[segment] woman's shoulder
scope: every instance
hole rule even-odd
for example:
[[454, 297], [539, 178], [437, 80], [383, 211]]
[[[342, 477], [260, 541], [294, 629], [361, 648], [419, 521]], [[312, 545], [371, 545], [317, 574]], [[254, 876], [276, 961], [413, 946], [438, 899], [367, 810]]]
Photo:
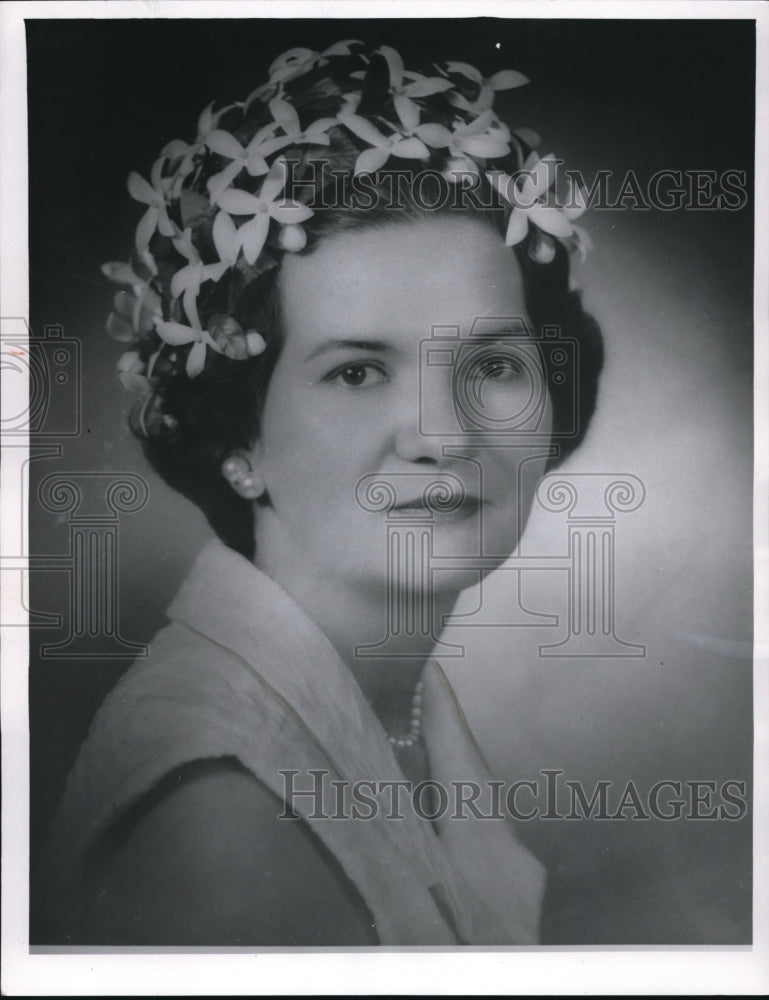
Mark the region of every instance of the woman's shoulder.
[[135, 661], [99, 707], [68, 778], [51, 835], [52, 849], [64, 871], [75, 868], [92, 844], [173, 772], [195, 761], [230, 757], [243, 762], [258, 761], [269, 748], [270, 734], [280, 722], [283, 708], [274, 702], [254, 674], [236, 656], [185, 626], [171, 622], [152, 640], [149, 658]]
[[227, 945], [362, 945], [376, 942], [372, 920], [362, 900], [337, 863], [305, 823], [287, 816], [283, 802], [232, 757], [194, 761], [170, 773], [101, 838], [88, 855], [85, 872], [87, 925], [82, 932], [87, 943]]
[[81, 754], [95, 774], [99, 761], [118, 769], [121, 761], [130, 760], [134, 769], [140, 760], [158, 763], [170, 752], [169, 767], [197, 758], [227, 754], [246, 730], [251, 737], [259, 721], [259, 708], [270, 700], [256, 673], [229, 650], [182, 624], [173, 622], [161, 630], [152, 640], [147, 658], [135, 661], [104, 700], [93, 720]]

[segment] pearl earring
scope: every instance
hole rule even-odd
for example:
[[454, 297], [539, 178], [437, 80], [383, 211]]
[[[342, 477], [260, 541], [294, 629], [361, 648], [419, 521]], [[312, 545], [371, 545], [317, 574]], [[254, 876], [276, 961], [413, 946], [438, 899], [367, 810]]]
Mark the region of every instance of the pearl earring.
[[222, 472], [234, 490], [242, 497], [246, 499], [256, 499], [265, 492], [265, 485], [261, 477], [256, 474], [251, 470], [247, 460], [239, 456], [232, 456], [225, 460], [222, 466]]

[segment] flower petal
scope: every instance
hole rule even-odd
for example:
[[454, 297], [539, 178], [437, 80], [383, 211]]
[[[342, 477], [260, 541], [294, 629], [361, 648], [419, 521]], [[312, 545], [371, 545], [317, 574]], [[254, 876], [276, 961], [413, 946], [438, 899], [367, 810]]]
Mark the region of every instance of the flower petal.
[[395, 95], [393, 101], [396, 112], [405, 129], [411, 130], [418, 125], [420, 117], [420, 111], [418, 105], [408, 97], [401, 95]]
[[277, 203], [273, 202], [270, 207], [270, 216], [283, 225], [296, 225], [306, 221], [314, 215], [313, 210], [306, 205], [296, 202], [287, 200]]
[[259, 151], [255, 151], [250, 154], [246, 164], [246, 168], [249, 175], [256, 177], [267, 173], [269, 168], [264, 156], [260, 155]]
[[141, 359], [138, 351], [127, 351], [121, 355], [117, 362], [116, 368], [118, 372], [125, 372], [129, 371], [140, 372], [144, 370], [144, 365]]
[[221, 261], [232, 262], [236, 260], [239, 248], [237, 229], [230, 215], [221, 210], [215, 218], [212, 229], [212, 236], [217, 253]]
[[137, 250], [140, 254], [148, 250], [150, 241], [157, 227], [159, 212], [156, 207], [150, 206], [142, 217], [137, 226], [135, 237], [135, 242]]
[[155, 325], [158, 336], [165, 342], [173, 346], [180, 346], [189, 343], [198, 339], [199, 333], [190, 327], [174, 322], [170, 322], [158, 320]]
[[374, 147], [383, 148], [387, 146], [387, 138], [363, 117], [353, 114], [346, 114], [342, 120], [342, 124], [357, 136]]
[[166, 186], [170, 179], [163, 176], [163, 170], [165, 163], [165, 158], [161, 155], [153, 163], [150, 174], [150, 183], [157, 193], [163, 188], [165, 182]]
[[111, 312], [108, 317], [106, 326], [108, 335], [113, 339], [122, 343], [128, 343], [133, 342], [136, 338], [136, 332], [132, 324], [126, 317], [115, 312]]
[[539, 146], [541, 142], [541, 138], [537, 132], [531, 129], [523, 127], [519, 128], [515, 128], [512, 133], [530, 147], [535, 147]]
[[135, 273], [128, 263], [117, 261], [112, 262], [107, 262], [101, 265], [101, 271], [109, 280], [117, 283], [129, 285], [140, 284], [141, 280]]
[[323, 51], [322, 55], [325, 56], [350, 55], [350, 46], [363, 43], [355, 39], [350, 39], [335, 43]]
[[185, 367], [187, 375], [191, 378], [197, 377], [204, 368], [206, 359], [206, 344], [201, 340], [193, 344], [188, 354]]
[[359, 155], [356, 161], [354, 171], [355, 174], [375, 172], [383, 167], [387, 162], [392, 152], [391, 148], [381, 148], [375, 147], [364, 151]]
[[175, 298], [181, 296], [186, 289], [197, 284], [199, 287], [199, 275], [194, 274], [196, 269], [194, 265], [188, 265], [175, 273], [172, 277], [170, 284], [171, 295]]
[[258, 151], [264, 157], [268, 157], [290, 145], [296, 139], [287, 135], [281, 135], [266, 140], [259, 144]]
[[471, 102], [461, 94], [455, 91], [448, 92], [446, 96], [449, 103], [453, 106], [469, 113], [473, 113], [474, 109]]
[[206, 138], [205, 143], [212, 152], [233, 159], [241, 158], [245, 156], [245, 150], [235, 137], [228, 132], [217, 129], [209, 133]]
[[183, 309], [191, 328], [195, 331], [200, 331], [201, 325], [197, 307], [197, 298], [200, 288], [200, 279], [194, 283], [190, 283], [184, 290], [182, 298]]
[[473, 177], [478, 176], [479, 172], [477, 164], [472, 160], [467, 157], [453, 157], [449, 159], [443, 172], [443, 176], [451, 183], [459, 183], [464, 185], [473, 183]]
[[143, 298], [136, 301], [138, 310], [135, 310], [133, 319], [135, 327], [138, 327], [139, 332], [142, 336], [153, 330], [156, 319], [162, 318], [162, 302], [160, 297], [154, 289], [148, 288]]
[[141, 336], [153, 328], [153, 315], [163, 318], [159, 306], [159, 299], [154, 291], [147, 286], [142, 293], [135, 299], [131, 315], [131, 321], [134, 328]]
[[189, 145], [182, 140], [172, 140], [163, 147], [161, 152], [162, 156], [172, 159], [177, 158], [186, 154], [190, 148]]
[[235, 160], [230, 163], [223, 170], [209, 178], [207, 185], [211, 201], [216, 203], [224, 191], [228, 189], [234, 179], [236, 178], [243, 168], [243, 163], [239, 160]]
[[453, 89], [453, 85], [451, 81], [441, 77], [422, 77], [410, 83], [405, 87], [403, 92], [410, 97], [424, 97], [433, 95], [437, 93]]
[[136, 300], [134, 295], [122, 289], [116, 293], [113, 299], [113, 307], [115, 312], [123, 316], [129, 317], [133, 315], [133, 311]]
[[555, 169], [560, 161], [552, 154], [548, 154], [537, 161], [532, 170], [532, 176], [526, 179], [521, 187], [522, 194], [532, 201], [537, 198], [543, 196], [555, 181]]
[[430, 154], [426, 145], [419, 139], [415, 137], [405, 139], [394, 142], [392, 153], [397, 156], [402, 158], [417, 159], [429, 158]]
[[129, 391], [138, 394], [144, 394], [151, 391], [151, 384], [145, 375], [131, 371], [118, 372], [118, 377], [125, 388]]
[[155, 205], [159, 200], [159, 195], [141, 175], [134, 171], [129, 174], [127, 185], [130, 196], [136, 200], [148, 205]]
[[445, 63], [445, 70], [450, 73], [460, 73], [476, 83], [480, 84], [483, 79], [482, 75], [479, 70], [471, 65], [464, 62], [454, 61]]
[[177, 234], [177, 228], [170, 218], [165, 204], [160, 204], [158, 211], [158, 218], [157, 227], [162, 236], [171, 238]]
[[515, 245], [523, 240], [528, 231], [528, 214], [520, 209], [514, 208], [510, 216], [506, 232], [505, 241], [506, 245], [511, 246]]
[[460, 143], [460, 148], [465, 152], [473, 156], [478, 156], [486, 158], [498, 158], [507, 155], [510, 151], [509, 144], [503, 140], [487, 133], [486, 135], [470, 136], [463, 137]]
[[174, 247], [180, 255], [184, 256], [189, 262], [197, 262], [199, 259], [199, 255], [195, 247], [192, 242], [191, 228], [187, 227], [182, 233], [176, 235], [172, 242]]
[[399, 88], [403, 80], [404, 70], [404, 64], [399, 54], [394, 48], [384, 45], [377, 50], [377, 54], [383, 56], [386, 61], [388, 66], [391, 88]]
[[483, 85], [473, 105], [476, 112], [484, 112], [492, 108], [494, 101], [494, 91], [492, 87], [488, 85]]
[[436, 123], [426, 123], [415, 128], [415, 135], [429, 146], [437, 148], [448, 147], [452, 138], [452, 132], [444, 126]]
[[249, 264], [253, 265], [260, 254], [266, 240], [269, 229], [270, 216], [261, 212], [238, 230], [239, 237], [245, 258]]
[[557, 237], [566, 237], [572, 235], [573, 230], [571, 224], [558, 208], [535, 204], [528, 212], [530, 221], [545, 232]]
[[502, 70], [492, 75], [487, 81], [491, 88], [495, 91], [510, 89], [522, 86], [527, 84], [531, 81], [523, 74], [514, 70]]
[[298, 114], [294, 106], [284, 99], [280, 98], [273, 98], [269, 103], [268, 107], [275, 121], [283, 128], [285, 132], [294, 135], [299, 134], [301, 130], [299, 118]]
[[310, 125], [305, 131], [305, 137], [315, 136], [317, 134], [325, 134], [328, 130], [337, 124], [337, 118], [326, 117], [317, 120]]
[[227, 270], [232, 266], [231, 262], [225, 261], [219, 261], [221, 262], [205, 265], [202, 269], [202, 280], [218, 282]]
[[273, 61], [269, 69], [270, 83], [277, 83], [298, 75], [310, 68], [317, 57], [317, 53], [308, 48], [296, 47], [287, 51]]
[[252, 215], [256, 213], [261, 203], [261, 199], [245, 191], [238, 189], [229, 188], [221, 193], [218, 197], [217, 202], [222, 209], [232, 215]]
[[485, 133], [493, 124], [493, 114], [489, 109], [480, 114], [471, 122], [456, 129], [456, 134], [463, 136], [477, 135]]
[[284, 157], [280, 157], [273, 162], [260, 190], [260, 198], [266, 202], [271, 202], [282, 192], [285, 186], [287, 178], [288, 170], [287, 162]]

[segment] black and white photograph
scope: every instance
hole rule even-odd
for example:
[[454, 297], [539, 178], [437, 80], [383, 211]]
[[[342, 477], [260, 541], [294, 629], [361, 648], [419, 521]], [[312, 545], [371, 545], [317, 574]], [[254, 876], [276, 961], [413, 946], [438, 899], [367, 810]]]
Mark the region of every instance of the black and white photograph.
[[[743, 4], [458, 4], [8, 4], [1, 44], [13, 57], [4, 124], [2, 344], [3, 913], [8, 995], [43, 992], [41, 976], [83, 959], [68, 989], [90, 992], [238, 992], [448, 992], [548, 992], [549, 961], [586, 962], [568, 992], [764, 992], [766, 866], [755, 824], [766, 811], [762, 781], [766, 584], [753, 567], [766, 545], [766, 430], [757, 414], [766, 403], [766, 200], [760, 156], [765, 144], [766, 10]], [[218, 969], [255, 955], [269, 963], [338, 960], [316, 979], [260, 979], [257, 965], [234, 987]], [[416, 955], [435, 961], [488, 960], [469, 978], [386, 975]], [[636, 971], [587, 978], [622, 954]], [[175, 963], [152, 980], [148, 960]]]

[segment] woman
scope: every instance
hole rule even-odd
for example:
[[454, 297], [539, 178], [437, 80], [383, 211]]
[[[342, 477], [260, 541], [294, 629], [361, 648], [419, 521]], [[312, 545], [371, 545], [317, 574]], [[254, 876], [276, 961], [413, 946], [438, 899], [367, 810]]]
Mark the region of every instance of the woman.
[[[130, 264], [105, 264], [105, 274], [121, 284], [108, 330], [131, 347], [118, 364], [121, 380], [140, 395], [131, 421], [151, 462], [166, 480], [199, 505], [219, 537], [201, 553], [145, 663], [136, 663], [101, 707], [70, 778], [55, 828], [51, 858], [56, 880], [55, 936], [72, 943], [233, 945], [528, 944], [536, 942], [545, 872], [501, 815], [484, 823], [477, 814], [494, 812], [487, 769], [432, 648], [459, 592], [506, 559], [518, 542], [539, 477], [583, 438], [593, 409], [602, 357], [600, 334], [569, 285], [569, 252], [585, 241], [572, 220], [582, 209], [577, 196], [559, 208], [552, 195], [554, 160], [532, 155], [533, 133], [509, 130], [492, 111], [495, 92], [524, 85], [522, 75], [506, 70], [487, 79], [463, 62], [407, 72], [396, 50], [343, 41], [322, 53], [293, 49], [272, 64], [269, 81], [240, 104], [202, 113], [195, 143], [169, 142], [147, 181], [132, 173], [128, 191], [145, 206]], [[554, 325], [580, 346], [575, 385], [556, 373], [536, 334]], [[457, 787], [480, 790], [470, 809]], [[580, 406], [574, 434], [572, 400]]]

